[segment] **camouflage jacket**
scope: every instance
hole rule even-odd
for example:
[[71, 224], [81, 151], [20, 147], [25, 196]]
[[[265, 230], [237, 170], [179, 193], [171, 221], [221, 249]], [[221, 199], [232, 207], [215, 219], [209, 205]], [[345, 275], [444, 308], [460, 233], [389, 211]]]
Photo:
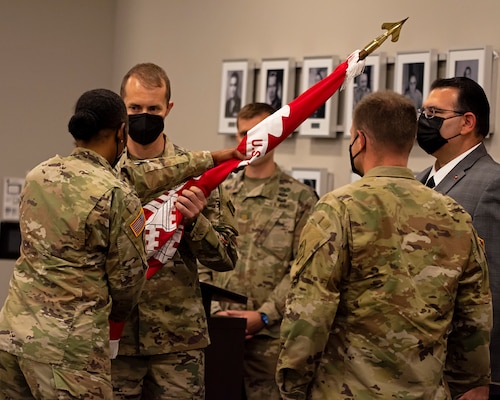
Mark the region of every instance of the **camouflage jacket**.
[[[269, 318], [268, 328], [259, 332], [279, 338], [279, 328], [283, 314], [285, 299], [290, 286], [289, 274], [291, 263], [296, 255], [301, 231], [318, 198], [313, 189], [284, 173], [276, 166], [276, 171], [266, 182], [250, 191], [246, 189], [244, 182], [244, 171], [240, 171], [224, 182], [224, 186], [231, 198], [236, 210], [238, 257], [235, 270], [227, 272], [213, 272], [214, 284], [230, 291], [246, 295], [248, 299], [247, 304], [220, 303], [221, 309], [232, 309], [255, 310], [266, 313]], [[219, 310], [215, 302], [213, 312]]]
[[151, 159], [140, 160], [134, 158], [125, 150], [115, 168], [117, 175], [123, 180], [134, 187], [143, 204], [147, 203], [163, 190], [169, 190], [191, 177], [195, 177], [200, 175], [208, 169], [213, 167], [213, 160], [210, 151], [199, 151], [195, 152], [177, 151], [170, 155]]
[[127, 185], [116, 178], [108, 162], [95, 152], [77, 147], [68, 158], [57, 156], [36, 166], [28, 175], [21, 195], [20, 220], [22, 240], [21, 255], [16, 263], [7, 298], [0, 315], [0, 348], [18, 356], [46, 363], [61, 364], [80, 369], [109, 369], [109, 332], [108, 317], [117, 321], [123, 321], [138, 301], [147, 266], [142, 235], [144, 216], [139, 199]]
[[[203, 306], [197, 268], [197, 260], [212, 268], [224, 271], [233, 269], [236, 258], [236, 250], [233, 208], [221, 192], [214, 191], [208, 199], [209, 205], [202, 215], [199, 215], [194, 226], [190, 232], [185, 232], [177, 251], [172, 259], [146, 283], [138, 305], [127, 322], [120, 341], [119, 355], [152, 355], [203, 348], [209, 344], [206, 316]], [[167, 158], [176, 158], [185, 156], [186, 152], [166, 139], [165, 150], [163, 156]], [[184, 173], [184, 179], [176, 178], [181, 181], [190, 177], [190, 173], [179, 170], [179, 173]], [[172, 187], [162, 187], [157, 195]], [[150, 183], [153, 188], [156, 182], [151, 179]]]
[[284, 399], [360, 399], [364, 398], [449, 399], [474, 387], [489, 384], [489, 337], [492, 321], [492, 310], [487, 266], [483, 249], [472, 225], [470, 216], [454, 200], [426, 187], [414, 179], [411, 170], [400, 167], [377, 167], [370, 170], [362, 179], [325, 195], [318, 203], [302, 234], [298, 254], [292, 269], [292, 287], [288, 297], [281, 332], [283, 346], [277, 367], [277, 380]]

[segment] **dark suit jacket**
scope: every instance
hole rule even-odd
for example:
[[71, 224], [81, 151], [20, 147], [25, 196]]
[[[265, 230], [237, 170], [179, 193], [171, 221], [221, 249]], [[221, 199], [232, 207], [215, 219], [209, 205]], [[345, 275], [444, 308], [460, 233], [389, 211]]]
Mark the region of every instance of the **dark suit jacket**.
[[[438, 192], [448, 195], [465, 208], [468, 213], [472, 216], [473, 224], [481, 238], [485, 241], [485, 245], [490, 277], [490, 285], [493, 299], [494, 317], [494, 325], [491, 337], [490, 351], [491, 355], [492, 382], [500, 382], [500, 164], [494, 161], [487, 151], [483, 143], [481, 145], [459, 162], [435, 188]], [[417, 175], [417, 179], [425, 183], [431, 170], [431, 166]]]

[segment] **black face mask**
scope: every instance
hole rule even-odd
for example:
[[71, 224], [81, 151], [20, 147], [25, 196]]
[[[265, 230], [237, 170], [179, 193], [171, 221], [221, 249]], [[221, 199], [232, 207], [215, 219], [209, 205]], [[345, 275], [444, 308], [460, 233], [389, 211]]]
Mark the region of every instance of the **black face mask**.
[[129, 136], [136, 142], [142, 145], [146, 145], [154, 142], [163, 131], [164, 129], [164, 121], [163, 116], [146, 113], [134, 114], [128, 116], [129, 120]]
[[418, 119], [417, 141], [419, 145], [423, 150], [429, 154], [432, 154], [438, 150], [446, 144], [450, 139], [460, 136], [460, 133], [447, 139], [443, 138], [440, 133], [440, 130], [443, 124], [443, 122], [447, 119], [435, 116], [433, 118], [429, 119], [422, 115]]
[[354, 159], [360, 154], [362, 150], [358, 151], [353, 157], [352, 152], [352, 147], [355, 141], [358, 139], [359, 135], [358, 133], [357, 135], [353, 141], [349, 146], [349, 153], [351, 168], [352, 172], [362, 177], [364, 175], [355, 167], [354, 163]]

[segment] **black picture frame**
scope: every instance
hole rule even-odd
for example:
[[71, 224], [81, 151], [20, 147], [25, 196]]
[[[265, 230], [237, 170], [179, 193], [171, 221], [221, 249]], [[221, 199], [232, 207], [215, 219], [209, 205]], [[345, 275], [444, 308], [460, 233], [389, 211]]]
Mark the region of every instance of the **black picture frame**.
[[20, 255], [21, 238], [19, 222], [15, 221], [2, 221], [0, 224], [0, 259], [17, 259]]

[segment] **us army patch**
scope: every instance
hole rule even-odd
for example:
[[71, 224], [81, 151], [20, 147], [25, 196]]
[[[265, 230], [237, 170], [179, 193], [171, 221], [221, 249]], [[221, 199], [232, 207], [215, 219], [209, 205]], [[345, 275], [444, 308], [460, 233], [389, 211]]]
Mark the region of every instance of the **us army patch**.
[[145, 227], [145, 218], [144, 211], [141, 207], [141, 209], [138, 215], [130, 225], [130, 227], [135, 236], [137, 237], [141, 234]]

